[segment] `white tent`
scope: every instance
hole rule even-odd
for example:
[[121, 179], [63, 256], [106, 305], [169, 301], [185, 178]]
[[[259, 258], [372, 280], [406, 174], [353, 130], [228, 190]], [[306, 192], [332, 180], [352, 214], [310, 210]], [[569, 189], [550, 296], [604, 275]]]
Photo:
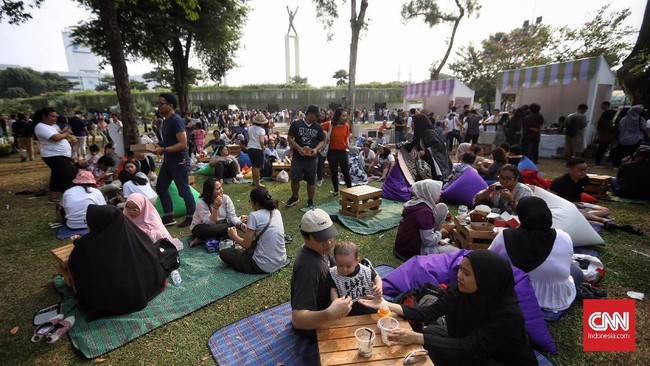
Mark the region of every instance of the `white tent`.
[[585, 102], [588, 106], [587, 118], [590, 122], [585, 131], [585, 144], [589, 144], [593, 140], [595, 133], [595, 125], [600, 114], [600, 102], [611, 99], [615, 76], [602, 56], [571, 61], [504, 71], [498, 74], [495, 101], [495, 105], [501, 105], [502, 94], [516, 94], [515, 107], [533, 103], [540, 104], [542, 108], [541, 112], [545, 119], [545, 126], [556, 122], [560, 116], [565, 116], [576, 111], [578, 105]]
[[463, 105], [472, 105], [475, 92], [460, 81], [456, 79], [444, 79], [442, 80], [432, 80], [419, 83], [408, 84], [404, 86], [404, 98], [405, 110], [410, 101], [418, 101], [422, 103], [425, 110], [438, 116], [443, 116], [447, 114], [451, 106], [454, 105], [458, 107], [462, 110]]

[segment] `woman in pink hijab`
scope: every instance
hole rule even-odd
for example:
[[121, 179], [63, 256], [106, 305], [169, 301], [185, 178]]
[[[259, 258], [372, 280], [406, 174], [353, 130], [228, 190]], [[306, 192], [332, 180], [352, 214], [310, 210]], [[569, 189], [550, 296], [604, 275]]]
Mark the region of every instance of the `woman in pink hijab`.
[[167, 239], [175, 245], [178, 250], [183, 249], [183, 243], [178, 239], [172, 238], [169, 232], [163, 224], [160, 216], [151, 202], [143, 195], [139, 193], [131, 193], [128, 197], [123, 211], [124, 215], [128, 218], [145, 233], [149, 236], [154, 243], [161, 239]]

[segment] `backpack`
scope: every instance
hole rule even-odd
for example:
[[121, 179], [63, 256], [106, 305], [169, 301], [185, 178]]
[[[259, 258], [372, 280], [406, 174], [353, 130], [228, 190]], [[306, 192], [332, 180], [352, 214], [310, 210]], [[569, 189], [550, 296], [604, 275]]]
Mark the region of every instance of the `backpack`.
[[[421, 289], [412, 289], [401, 294], [396, 297], [394, 302], [403, 305], [414, 307], [426, 307], [438, 301], [441, 297], [445, 295], [447, 286], [445, 284], [437, 285], [427, 282], [422, 285]], [[408, 320], [411, 326], [415, 332], [422, 332], [423, 328], [428, 325], [418, 321]]]
[[577, 135], [578, 133], [578, 124], [577, 119], [573, 113], [566, 118], [564, 129], [564, 134], [569, 137], [573, 137]]
[[178, 269], [180, 266], [180, 258], [176, 246], [167, 239], [164, 238], [159, 240], [155, 243], [159, 248], [158, 255], [160, 264], [166, 277], [170, 275], [172, 271]]

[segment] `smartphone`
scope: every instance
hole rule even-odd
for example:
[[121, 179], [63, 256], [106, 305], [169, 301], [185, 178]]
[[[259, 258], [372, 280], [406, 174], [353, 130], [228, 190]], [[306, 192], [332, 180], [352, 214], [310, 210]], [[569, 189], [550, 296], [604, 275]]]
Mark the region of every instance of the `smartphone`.
[[496, 185], [495, 188], [496, 191], [499, 191], [504, 189], [504, 187], [500, 185]]

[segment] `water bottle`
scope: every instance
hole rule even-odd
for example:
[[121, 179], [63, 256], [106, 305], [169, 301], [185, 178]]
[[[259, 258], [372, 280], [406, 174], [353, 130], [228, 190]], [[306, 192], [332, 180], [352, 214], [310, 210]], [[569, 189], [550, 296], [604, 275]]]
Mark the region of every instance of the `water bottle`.
[[182, 280], [180, 274], [178, 270], [175, 270], [171, 272], [171, 276], [173, 284], [176, 286], [180, 286], [182, 282]]
[[459, 220], [464, 220], [468, 213], [468, 207], [464, 205], [460, 205], [458, 208], [458, 216]]

